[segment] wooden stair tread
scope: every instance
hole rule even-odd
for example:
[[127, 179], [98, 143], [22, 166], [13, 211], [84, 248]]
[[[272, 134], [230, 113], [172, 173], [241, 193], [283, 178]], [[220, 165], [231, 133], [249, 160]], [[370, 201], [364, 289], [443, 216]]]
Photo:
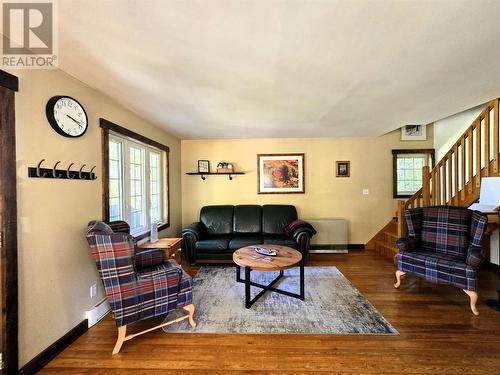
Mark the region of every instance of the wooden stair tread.
[[390, 237], [394, 238], [394, 240], [397, 240], [399, 238], [396, 232], [388, 231], [384, 231], [384, 234]]
[[384, 248], [384, 249], [392, 251], [394, 253], [398, 253], [399, 251], [399, 250], [396, 245], [392, 246], [392, 245], [387, 243], [383, 241], [375, 240], [376, 247], [377, 246], [379, 246]]

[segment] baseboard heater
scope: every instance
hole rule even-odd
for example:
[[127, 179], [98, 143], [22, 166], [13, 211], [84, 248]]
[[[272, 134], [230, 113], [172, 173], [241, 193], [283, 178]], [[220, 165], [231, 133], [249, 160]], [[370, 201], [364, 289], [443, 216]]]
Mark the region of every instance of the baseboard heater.
[[111, 310], [110, 305], [107, 299], [103, 299], [90, 310], [86, 311], [85, 313], [85, 317], [88, 321], [88, 326], [89, 328], [96, 324], [103, 318], [107, 315], [107, 313]]
[[304, 219], [308, 222], [316, 229], [317, 233], [316, 235], [312, 237], [310, 247], [310, 253], [348, 253], [348, 222], [344, 219]]

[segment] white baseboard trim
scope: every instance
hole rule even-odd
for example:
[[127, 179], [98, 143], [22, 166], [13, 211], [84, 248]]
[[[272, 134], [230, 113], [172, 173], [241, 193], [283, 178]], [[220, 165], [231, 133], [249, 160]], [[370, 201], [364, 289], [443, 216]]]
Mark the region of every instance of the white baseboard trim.
[[111, 309], [109, 303], [107, 299], [103, 299], [92, 308], [92, 309], [85, 312], [85, 317], [88, 321], [88, 326], [89, 328], [93, 326], [99, 322], [102, 318], [104, 318]]

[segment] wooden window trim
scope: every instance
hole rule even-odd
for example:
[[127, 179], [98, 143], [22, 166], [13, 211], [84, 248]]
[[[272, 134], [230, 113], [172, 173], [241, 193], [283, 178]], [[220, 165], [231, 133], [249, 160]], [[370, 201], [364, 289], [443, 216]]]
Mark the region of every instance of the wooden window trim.
[[431, 162], [430, 169], [434, 168], [435, 162], [435, 149], [392, 149], [393, 161], [393, 199], [405, 198], [409, 198], [413, 195], [405, 195], [397, 194], [397, 156], [403, 154], [428, 154], [431, 158]]
[[[170, 200], [169, 151], [169, 147], [165, 145], [139, 134], [114, 123], [103, 118], [99, 118], [100, 126], [102, 130], [102, 182], [103, 186], [102, 199], [102, 215], [104, 221], [108, 221], [110, 216], [109, 213], [109, 135], [110, 131], [117, 134], [127, 137], [145, 144], [158, 148], [166, 153], [165, 168], [165, 174], [167, 185], [167, 190], [166, 195], [167, 203], [166, 222], [157, 228], [160, 231], [170, 227]], [[133, 237], [137, 240], [140, 240], [149, 237], [149, 231]]]
[[3, 374], [18, 373], [19, 346], [18, 341], [18, 328], [19, 324], [18, 309], [18, 254], [17, 231], [17, 191], [16, 170], [15, 101], [15, 93], [19, 87], [19, 81], [17, 77], [5, 71], [0, 70], [0, 166], [0, 188], [2, 192], [2, 201], [0, 201], [0, 229], [3, 233], [3, 243], [0, 247], [1, 251], [0, 274], [2, 278], [0, 294], [1, 301], [2, 319], [0, 350], [3, 354]]

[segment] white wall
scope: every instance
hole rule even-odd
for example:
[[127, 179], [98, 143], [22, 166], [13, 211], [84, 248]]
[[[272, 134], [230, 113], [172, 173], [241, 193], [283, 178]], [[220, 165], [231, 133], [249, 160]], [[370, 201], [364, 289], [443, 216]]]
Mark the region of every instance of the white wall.
[[[488, 103], [485, 103], [469, 109], [438, 121], [434, 122], [434, 147], [436, 151], [436, 161], [439, 161], [450, 149], [457, 140], [472, 123]], [[490, 247], [491, 251], [490, 256], [490, 261], [495, 264], [500, 264], [499, 243], [498, 229], [492, 233]]]
[[436, 151], [436, 161], [439, 161], [453, 145], [485, 107], [488, 103], [485, 103], [437, 121], [434, 124], [434, 147]]

